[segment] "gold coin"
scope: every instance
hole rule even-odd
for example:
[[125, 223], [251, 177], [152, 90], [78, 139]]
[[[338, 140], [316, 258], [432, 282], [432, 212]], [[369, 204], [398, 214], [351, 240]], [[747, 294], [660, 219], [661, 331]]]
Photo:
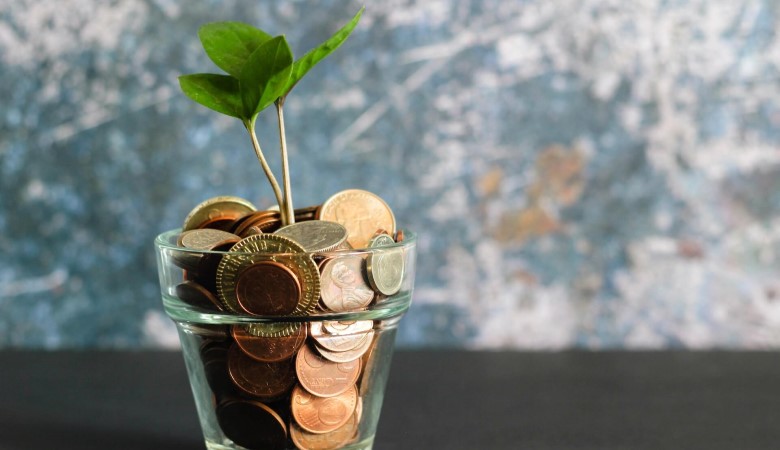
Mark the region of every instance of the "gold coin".
[[202, 228], [214, 228], [227, 230], [234, 221], [247, 214], [256, 210], [256, 207], [250, 202], [239, 197], [229, 196], [218, 196], [207, 200], [196, 206], [186, 217], [182, 229], [185, 231]]
[[[311, 314], [317, 306], [320, 290], [320, 278], [316, 263], [304, 250], [300, 245], [286, 238], [272, 234], [260, 234], [247, 237], [235, 244], [220, 262], [216, 272], [216, 284], [218, 297], [228, 310], [237, 313], [244, 313], [236, 292], [238, 280], [244, 270], [256, 264], [273, 262], [284, 266], [296, 275], [301, 288], [300, 298], [290, 316], [303, 316]], [[259, 324], [255, 327], [251, 327], [251, 333], [262, 336], [288, 336], [296, 330], [295, 325], [288, 323], [277, 323], [273, 324]]]
[[374, 297], [374, 292], [365, 281], [363, 275], [363, 268], [364, 258], [357, 255], [346, 255], [337, 257], [329, 260], [324, 264], [321, 277], [321, 295], [323, 302], [328, 309], [335, 312], [343, 312], [356, 310], [364, 308], [370, 304]]
[[293, 389], [291, 405], [292, 415], [299, 426], [308, 432], [319, 434], [332, 432], [344, 425], [355, 412], [358, 397], [356, 388], [353, 384], [349, 389], [335, 397], [324, 398], [315, 396], [298, 386]]
[[319, 212], [319, 219], [336, 222], [344, 226], [348, 232], [347, 242], [355, 249], [366, 248], [371, 238], [377, 229], [387, 230], [391, 235], [395, 234], [396, 226], [395, 219], [391, 209], [381, 198], [370, 192], [356, 189], [350, 189], [338, 193], [329, 198], [322, 206]]
[[370, 243], [371, 253], [367, 258], [366, 269], [369, 283], [374, 290], [385, 295], [391, 295], [397, 293], [400, 289], [403, 281], [404, 269], [404, 256], [402, 248], [396, 247], [391, 247], [384, 249], [380, 247], [395, 245], [395, 241], [388, 235], [383, 234], [373, 238]]

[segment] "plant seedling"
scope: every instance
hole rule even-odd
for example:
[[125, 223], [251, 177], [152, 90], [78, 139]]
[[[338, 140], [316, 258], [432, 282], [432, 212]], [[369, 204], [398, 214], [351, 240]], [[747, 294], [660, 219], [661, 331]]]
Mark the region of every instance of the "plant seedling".
[[[300, 80], [318, 63], [338, 48], [349, 36], [356, 26], [364, 10], [362, 7], [355, 16], [332, 36], [296, 61], [284, 35], [274, 37], [262, 30], [241, 22], [214, 22], [202, 26], [198, 34], [207, 56], [227, 74], [200, 73], [180, 76], [179, 81], [182, 91], [194, 101], [213, 110], [240, 119], [249, 134], [255, 153], [272, 188], [278, 204], [283, 225], [294, 223], [283, 109], [285, 99]], [[255, 132], [255, 125], [259, 113], [274, 103], [276, 108], [281, 151], [283, 188], [280, 187], [264, 156]]]

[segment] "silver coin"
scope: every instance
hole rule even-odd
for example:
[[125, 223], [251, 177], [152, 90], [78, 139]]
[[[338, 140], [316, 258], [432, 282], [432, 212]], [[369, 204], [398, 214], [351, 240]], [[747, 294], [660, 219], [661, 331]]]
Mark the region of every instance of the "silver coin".
[[323, 322], [311, 322], [310, 327], [310, 336], [321, 348], [335, 352], [343, 352], [355, 349], [363, 343], [364, 339], [373, 336], [373, 321], [362, 321], [354, 322], [345, 330], [338, 334], [330, 334], [323, 328]]
[[314, 253], [321, 252], [325, 252], [337, 249], [347, 241], [348, 234], [346, 228], [339, 223], [321, 220], [313, 220], [309, 221], [298, 222], [281, 228], [274, 233], [290, 239], [298, 243], [308, 252]]
[[403, 281], [404, 271], [404, 257], [402, 248], [398, 247], [396, 248], [390, 247], [385, 249], [381, 247], [395, 245], [395, 241], [388, 235], [381, 234], [375, 237], [370, 241], [371, 254], [367, 259], [366, 267], [368, 282], [374, 290], [385, 295], [391, 295], [397, 293], [400, 289]]
[[322, 357], [333, 362], [340, 363], [345, 363], [356, 360], [365, 354], [368, 349], [370, 348], [373, 341], [374, 334], [373, 332], [366, 335], [361, 341], [356, 348], [347, 351], [339, 352], [329, 350], [322, 347], [319, 343], [315, 343], [315, 347]]

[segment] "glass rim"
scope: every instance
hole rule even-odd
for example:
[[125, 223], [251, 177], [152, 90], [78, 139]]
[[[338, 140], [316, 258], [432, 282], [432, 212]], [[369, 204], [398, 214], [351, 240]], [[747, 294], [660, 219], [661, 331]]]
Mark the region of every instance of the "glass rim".
[[182, 228], [177, 228], [160, 233], [155, 237], [154, 244], [158, 250], [165, 250], [203, 255], [203, 254], [224, 255], [266, 255], [294, 257], [300, 257], [303, 255], [316, 255], [321, 257], [336, 256], [362, 255], [380, 250], [383, 251], [395, 249], [408, 249], [416, 246], [417, 242], [417, 234], [407, 229], [398, 229], [404, 233], [404, 241], [388, 245], [384, 245], [380, 247], [368, 247], [356, 249], [338, 249], [325, 251], [311, 252], [286, 253], [272, 252], [233, 252], [229, 250], [206, 250], [194, 249], [181, 246], [175, 243], [178, 235], [182, 233]]

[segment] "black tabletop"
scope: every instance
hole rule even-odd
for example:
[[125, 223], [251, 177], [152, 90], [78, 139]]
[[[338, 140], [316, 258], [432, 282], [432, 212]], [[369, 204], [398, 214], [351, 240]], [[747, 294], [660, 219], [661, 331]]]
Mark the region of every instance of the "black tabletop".
[[[375, 450], [405, 449], [780, 449], [780, 357], [777, 353], [681, 352], [540, 353], [400, 351], [395, 355], [376, 442]], [[204, 449], [181, 355], [175, 352], [24, 352], [0, 351], [0, 450], [55, 449], [140, 449], [193, 450]]]

